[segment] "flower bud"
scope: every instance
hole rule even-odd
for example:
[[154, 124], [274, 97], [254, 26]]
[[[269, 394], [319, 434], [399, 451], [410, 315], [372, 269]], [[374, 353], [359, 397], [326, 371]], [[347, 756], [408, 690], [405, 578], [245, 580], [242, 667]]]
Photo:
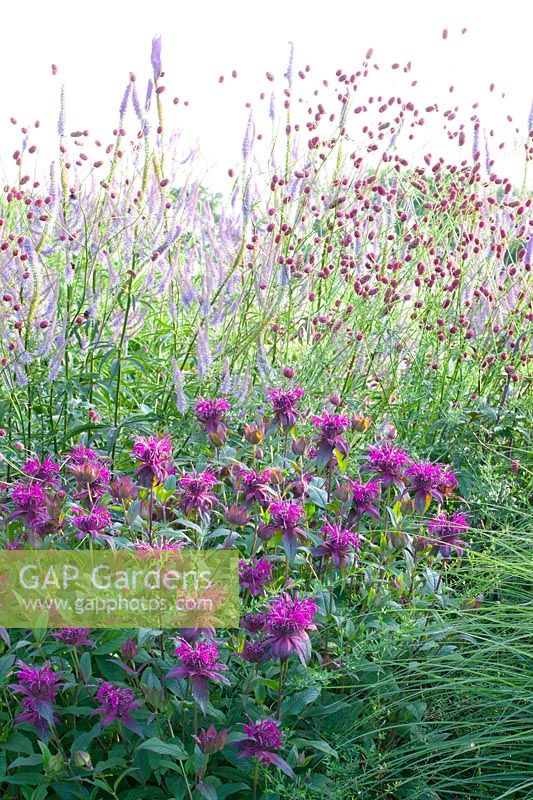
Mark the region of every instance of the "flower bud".
[[121, 651], [122, 657], [126, 660], [133, 661], [138, 653], [138, 647], [137, 642], [131, 638], [122, 643], [121, 647]]
[[304, 437], [300, 437], [292, 440], [291, 447], [292, 451], [295, 456], [303, 456], [306, 450], [309, 445], [309, 440]]
[[238, 507], [235, 503], [230, 508], [226, 508], [225, 515], [226, 519], [229, 524], [238, 526], [242, 526], [248, 523], [250, 519], [250, 515], [246, 508], [242, 507]]
[[284, 367], [282, 371], [282, 373], [286, 378], [291, 379], [293, 378], [295, 374], [295, 370], [293, 368], [289, 367]]
[[251, 444], [257, 445], [261, 444], [264, 440], [264, 430], [256, 425], [245, 425], [244, 430], [244, 436], [247, 442]]
[[362, 433], [366, 432], [370, 428], [371, 424], [371, 418], [363, 416], [357, 413], [352, 417], [352, 429]]

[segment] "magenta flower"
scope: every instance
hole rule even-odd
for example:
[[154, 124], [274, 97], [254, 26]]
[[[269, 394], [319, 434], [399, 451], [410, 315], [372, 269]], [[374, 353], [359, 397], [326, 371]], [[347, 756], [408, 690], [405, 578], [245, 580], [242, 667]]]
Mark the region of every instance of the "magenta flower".
[[219, 660], [219, 652], [217, 646], [212, 642], [197, 642], [193, 645], [182, 639], [175, 651], [175, 655], [179, 657], [181, 664], [170, 670], [167, 674], [166, 678], [190, 679], [193, 696], [203, 713], [206, 714], [209, 697], [208, 679], [229, 685], [230, 681], [222, 673], [229, 668]]
[[351, 424], [349, 419], [345, 416], [326, 413], [322, 416], [314, 416], [311, 418], [314, 426], [320, 432], [316, 448], [315, 460], [319, 466], [324, 466], [328, 464], [336, 450], [342, 457], [346, 457], [349, 451], [349, 445], [343, 437], [344, 432], [350, 428]]
[[31, 478], [42, 483], [44, 485], [57, 489], [60, 487], [59, 473], [60, 469], [59, 465], [49, 457], [44, 458], [42, 463], [36, 456], [27, 460], [23, 467], [23, 471]]
[[283, 593], [272, 601], [264, 614], [264, 630], [266, 634], [265, 642], [269, 657], [287, 660], [294, 652], [305, 666], [309, 662], [311, 655], [311, 643], [307, 631], [317, 629], [313, 621], [318, 605], [311, 599], [300, 599], [296, 594], [293, 598], [287, 593]]
[[52, 633], [53, 637], [62, 643], [67, 644], [73, 647], [90, 647], [94, 646], [94, 642], [89, 638], [90, 631], [85, 628], [65, 628]]
[[405, 475], [408, 480], [408, 488], [404, 490], [403, 494], [414, 494], [414, 500], [415, 510], [419, 512], [424, 512], [429, 505], [432, 497], [439, 502], [443, 502], [443, 496], [439, 488], [443, 479], [441, 468], [428, 462], [413, 463], [405, 472]]
[[274, 416], [274, 426], [279, 425], [283, 431], [288, 431], [292, 429], [301, 415], [295, 408], [304, 395], [302, 388], [296, 387], [285, 391], [280, 388], [272, 388], [268, 390], [267, 396], [272, 405]]
[[33, 527], [48, 520], [47, 497], [45, 490], [40, 483], [23, 484], [19, 483], [14, 486], [11, 492], [11, 498], [16, 509], [10, 516], [9, 519], [23, 518], [24, 521], [28, 526]]
[[458, 481], [454, 473], [445, 465], [439, 464], [442, 474], [442, 478], [437, 488], [444, 497], [450, 496], [458, 486]]
[[18, 680], [18, 684], [10, 684], [9, 688], [16, 694], [22, 694], [21, 704], [24, 710], [15, 716], [15, 722], [27, 722], [33, 726], [41, 738], [47, 739], [49, 726], [58, 720], [54, 710], [55, 697], [61, 682], [59, 675], [50, 668], [50, 662], [45, 662], [42, 667], [32, 667], [19, 660], [18, 665], [20, 669], [15, 673]]
[[283, 745], [283, 739], [281, 731], [281, 724], [275, 720], [266, 718], [255, 722], [250, 719], [249, 723], [243, 725], [244, 732], [247, 736], [238, 743], [238, 758], [256, 758], [262, 763], [275, 765], [291, 778], [295, 778], [295, 774], [289, 764], [275, 752]]
[[90, 511], [85, 512], [81, 509], [77, 509], [78, 513], [71, 518], [78, 530], [77, 537], [82, 539], [86, 534], [94, 538], [102, 534], [103, 531], [109, 527], [112, 521], [112, 517], [110, 513], [105, 507], [95, 506]]
[[350, 510], [348, 516], [348, 524], [353, 524], [359, 522], [363, 514], [367, 514], [379, 522], [380, 520], [380, 514], [376, 504], [379, 502], [380, 494], [380, 483], [376, 480], [370, 480], [365, 483], [349, 480]]
[[[109, 485], [111, 474], [108, 468], [104, 466], [98, 459], [88, 458], [85, 459], [80, 456], [74, 460], [69, 459], [69, 469], [73, 475], [78, 485], [79, 491], [72, 496], [79, 500], [85, 499], [92, 503], [96, 501], [109, 491]], [[92, 453], [93, 451], [81, 447], [76, 450]]]
[[270, 518], [269, 523], [261, 523], [258, 528], [258, 536], [264, 540], [268, 540], [276, 533], [280, 533], [285, 551], [291, 563], [294, 561], [298, 539], [306, 539], [306, 533], [299, 525], [300, 520], [305, 516], [304, 509], [297, 503], [284, 500], [279, 500], [274, 502], [270, 505], [268, 510]]
[[272, 475], [271, 470], [266, 469], [258, 473], [251, 469], [242, 469], [237, 472], [237, 480], [236, 489], [244, 494], [244, 504], [249, 507], [256, 501], [261, 508], [265, 508], [272, 500], [274, 492], [270, 486]]
[[180, 550], [185, 546], [185, 542], [161, 537], [159, 538], [154, 538], [151, 543], [144, 541], [136, 541], [134, 544], [135, 549], [141, 551], [176, 551]]
[[251, 514], [245, 506], [239, 507], [235, 503], [228, 508], [225, 508], [225, 517], [228, 523], [233, 526], [237, 526], [241, 527], [247, 524], [251, 518]]
[[254, 613], [249, 611], [241, 620], [241, 627], [253, 634], [256, 634], [264, 629], [265, 621], [265, 614], [260, 612]]
[[187, 516], [194, 512], [198, 512], [201, 516], [205, 517], [218, 502], [217, 498], [212, 491], [213, 486], [217, 485], [219, 482], [212, 472], [207, 470], [203, 472], [197, 473], [193, 470], [190, 474], [185, 474], [180, 477], [178, 483], [180, 494], [179, 506]]
[[265, 594], [265, 586], [272, 580], [272, 571], [270, 562], [265, 557], [247, 562], [243, 560], [239, 561], [239, 581], [242, 589], [247, 589], [252, 596], [260, 596]]
[[225, 413], [231, 407], [225, 398], [207, 399], [209, 400], [200, 399], [194, 410], [198, 422], [205, 427], [207, 433], [211, 443], [218, 447], [224, 444], [226, 437], [226, 427], [223, 421]]
[[243, 650], [237, 654], [241, 658], [250, 663], [259, 663], [264, 659], [267, 652], [268, 646], [265, 642], [259, 639], [255, 639], [253, 640], [245, 640], [244, 643]]
[[89, 462], [100, 463], [100, 456], [93, 450], [82, 445], [76, 445], [68, 455], [68, 462], [72, 465], [79, 465], [89, 461]]
[[110, 486], [110, 494], [115, 500], [122, 501], [132, 499], [136, 497], [138, 493], [137, 489], [129, 476], [117, 476]]
[[348, 567], [351, 563], [353, 551], [359, 547], [359, 538], [356, 533], [349, 529], [343, 529], [338, 525], [327, 522], [321, 529], [321, 533], [323, 537], [323, 542], [313, 550], [313, 555], [318, 556], [331, 558], [336, 569], [342, 569]]
[[411, 457], [404, 451], [387, 443], [370, 447], [367, 453], [369, 464], [363, 465], [361, 469], [377, 473], [377, 478], [385, 489], [393, 485], [403, 490], [404, 486], [403, 478], [404, 474], [404, 468], [411, 463]]
[[428, 521], [427, 525], [432, 544], [438, 549], [444, 558], [448, 559], [453, 548], [458, 554], [462, 556], [465, 543], [460, 537], [470, 528], [470, 526], [464, 513], [458, 512], [454, 514], [450, 517], [446, 512], [441, 512], [434, 518]]
[[141, 485], [150, 488], [154, 483], [164, 483], [166, 479], [172, 472], [172, 445], [169, 436], [151, 436], [147, 437], [139, 436], [135, 441], [132, 451], [133, 456], [141, 463], [136, 470], [135, 474]]
[[98, 708], [92, 710], [93, 715], [98, 714], [102, 715], [100, 722], [102, 729], [117, 721], [138, 735], [143, 736], [143, 732], [141, 727], [138, 722], [134, 719], [131, 712], [140, 707], [142, 704], [135, 700], [135, 696], [133, 690], [115, 685], [106, 681], [102, 681], [100, 687], [96, 693], [96, 699], [99, 704]]

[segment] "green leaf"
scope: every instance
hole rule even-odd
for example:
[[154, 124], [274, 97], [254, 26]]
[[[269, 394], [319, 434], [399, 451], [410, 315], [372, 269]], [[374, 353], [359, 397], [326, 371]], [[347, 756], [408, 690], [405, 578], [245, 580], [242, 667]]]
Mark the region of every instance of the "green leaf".
[[315, 701], [319, 696], [321, 692], [321, 687], [309, 687], [283, 700], [280, 710], [280, 716], [287, 716], [300, 714], [306, 706]]
[[10, 671], [15, 661], [15, 655], [10, 654], [0, 657], [0, 685], [4, 683], [6, 678]]
[[152, 737], [139, 745], [137, 750], [148, 750], [163, 755], [171, 756], [179, 760], [183, 760], [189, 757], [181, 744], [177, 744], [173, 742], [163, 741], [156, 737]]

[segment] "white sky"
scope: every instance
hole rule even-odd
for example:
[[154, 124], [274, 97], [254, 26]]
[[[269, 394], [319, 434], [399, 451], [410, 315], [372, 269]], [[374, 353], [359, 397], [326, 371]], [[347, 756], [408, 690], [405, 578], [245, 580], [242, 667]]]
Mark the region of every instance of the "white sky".
[[[212, 185], [222, 186], [227, 168], [238, 163], [247, 114], [243, 103], [253, 100], [258, 130], [267, 118], [268, 100], [261, 105], [258, 94], [282, 86], [291, 40], [295, 44], [295, 70], [309, 63], [312, 68], [304, 88], [318, 85], [325, 76], [331, 79], [339, 66], [349, 73], [357, 70], [369, 46], [381, 67], [378, 80], [386, 97], [402, 77], [390, 71], [391, 63], [413, 61], [409, 79], [418, 79], [420, 96], [439, 101], [445, 109], [461, 98], [466, 104], [478, 100], [482, 127], [497, 126], [502, 135], [490, 144], [499, 170], [519, 180], [524, 155], [511, 158], [515, 126], [525, 131], [533, 93], [531, 58], [533, 5], [524, 0], [508, 0], [496, 3], [489, 0], [382, 0], [319, 2], [312, 0], [219, 0], [190, 2], [151, 0], [93, 0], [85, 4], [63, 0], [8, 2], [2, 8], [0, 147], [0, 174], [9, 175], [12, 163], [11, 154], [20, 143], [19, 125], [39, 119], [39, 168], [55, 156], [60, 85], [65, 84], [67, 95], [67, 131], [86, 128], [107, 143], [117, 122], [118, 107], [130, 71], [136, 72], [142, 94], [150, 71], [151, 37], [161, 32], [163, 39], [163, 65], [168, 96], [190, 100], [190, 107], [172, 106], [168, 127], [181, 127], [187, 140], [199, 139]], [[280, 79], [272, 85], [264, 79], [267, 69]], [[504, 137], [507, 149], [498, 153], [497, 144]], [[450, 83], [458, 88], [451, 99], [447, 90]], [[52, 78], [51, 63], [58, 64], [58, 75]], [[17, 129], [8, 121], [12, 115], [19, 121]], [[232, 68], [239, 72], [236, 81], [230, 78]], [[450, 32], [445, 42], [441, 34], [445, 27]], [[506, 122], [506, 113], [513, 115], [514, 123]], [[471, 146], [466, 146], [463, 158], [469, 157]], [[493, 93], [488, 92], [491, 81], [497, 85]], [[217, 81], [220, 74], [226, 75], [223, 85]]]

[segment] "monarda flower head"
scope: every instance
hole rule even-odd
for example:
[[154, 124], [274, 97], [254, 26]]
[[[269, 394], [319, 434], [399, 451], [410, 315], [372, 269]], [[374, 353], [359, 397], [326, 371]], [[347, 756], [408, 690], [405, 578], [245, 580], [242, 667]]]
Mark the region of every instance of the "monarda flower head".
[[94, 506], [90, 511], [86, 512], [81, 509], [77, 509], [78, 513], [72, 516], [72, 521], [78, 530], [77, 537], [81, 540], [86, 534], [94, 538], [100, 535], [110, 526], [112, 519], [110, 512], [105, 507]]
[[323, 540], [321, 544], [313, 550], [313, 556], [330, 557], [336, 569], [343, 569], [349, 566], [353, 558], [353, 551], [359, 547], [359, 538], [355, 532], [349, 529], [343, 529], [338, 525], [327, 522], [322, 528], [320, 532], [323, 536]]
[[150, 543], [146, 541], [136, 541], [134, 544], [135, 549], [139, 551], [153, 552], [166, 551], [177, 551], [182, 549], [186, 543], [181, 541], [160, 537], [158, 538], [153, 538], [152, 542]]
[[268, 390], [267, 396], [272, 405], [274, 418], [274, 426], [278, 426], [285, 432], [291, 430], [296, 424], [301, 415], [296, 408], [304, 393], [301, 388], [297, 387], [285, 390], [280, 388], [272, 388]]
[[283, 739], [281, 731], [281, 724], [275, 720], [266, 718], [255, 722], [251, 720], [243, 726], [245, 737], [238, 744], [238, 758], [256, 758], [262, 763], [275, 765], [290, 777], [295, 778], [295, 774], [289, 764], [275, 752], [283, 745]]
[[307, 664], [311, 656], [311, 643], [307, 631], [317, 629], [313, 621], [317, 608], [316, 603], [309, 599], [301, 599], [296, 595], [292, 598], [288, 593], [284, 593], [272, 600], [264, 614], [264, 624], [263, 629], [266, 635], [265, 641], [268, 657], [285, 661], [295, 652], [303, 665]]
[[52, 635], [56, 640], [73, 647], [90, 647], [94, 646], [94, 642], [90, 638], [90, 633], [89, 629], [83, 628], [65, 628], [52, 633]]
[[38, 481], [44, 485], [57, 489], [60, 487], [59, 473], [60, 469], [59, 465], [49, 457], [44, 458], [41, 462], [36, 456], [27, 460], [23, 467], [24, 473], [34, 480]]
[[172, 445], [169, 436], [152, 436], [146, 437], [140, 436], [136, 438], [131, 454], [141, 463], [136, 470], [135, 474], [141, 486], [150, 487], [155, 483], [164, 483], [173, 470], [172, 463]]
[[11, 492], [11, 498], [16, 510], [10, 515], [10, 519], [22, 518], [25, 523], [31, 527], [35, 527], [37, 524], [45, 522], [48, 518], [47, 501], [47, 497], [44, 487], [39, 483], [34, 483], [26, 484], [18, 483], [13, 488]]
[[439, 502], [443, 502], [443, 496], [439, 488], [442, 482], [443, 478], [442, 472], [440, 466], [432, 464], [428, 462], [418, 462], [413, 464], [405, 470], [405, 476], [408, 481], [408, 487], [404, 490], [404, 494], [408, 494], [413, 496], [415, 510], [419, 512], [423, 512], [428, 508], [432, 497]]
[[450, 556], [453, 548], [460, 555], [462, 555], [465, 542], [460, 538], [470, 527], [465, 514], [458, 512], [450, 516], [445, 512], [441, 512], [434, 518], [428, 521], [427, 526], [431, 543], [442, 555], [446, 560]]
[[178, 483], [178, 489], [180, 494], [179, 505], [187, 516], [193, 513], [199, 513], [201, 517], [206, 517], [218, 501], [212, 490], [219, 482], [212, 472], [207, 470], [199, 473], [193, 470], [191, 473], [185, 474], [180, 477]]
[[442, 476], [441, 480], [437, 488], [445, 498], [446, 497], [451, 496], [459, 484], [455, 475], [448, 466], [438, 464], [441, 470]]
[[242, 618], [240, 623], [243, 628], [253, 634], [256, 634], [263, 631], [265, 623], [265, 614], [260, 612], [255, 613], [249, 612]]
[[67, 457], [68, 465], [79, 465], [86, 462], [101, 463], [100, 455], [93, 450], [82, 445], [76, 445], [70, 452]]
[[27, 722], [33, 726], [41, 738], [48, 739], [49, 726], [58, 720], [54, 710], [54, 701], [61, 682], [59, 675], [51, 669], [51, 662], [45, 662], [42, 667], [30, 666], [19, 660], [18, 665], [20, 669], [15, 674], [18, 680], [18, 684], [10, 684], [9, 688], [16, 694], [22, 695], [21, 703], [24, 710], [15, 716], [16, 723]]
[[217, 447], [221, 446], [225, 443], [226, 437], [226, 427], [223, 421], [225, 413], [229, 410], [230, 406], [227, 400], [223, 398], [199, 400], [195, 408], [195, 414], [199, 423], [204, 426], [208, 435], [210, 441]]
[[277, 533], [281, 534], [283, 545], [290, 562], [294, 560], [299, 539], [306, 539], [306, 532], [299, 525], [300, 521], [305, 515], [304, 509], [297, 503], [284, 500], [279, 500], [274, 502], [269, 506], [268, 511], [270, 518], [269, 523], [261, 523], [258, 529], [258, 535], [262, 540], [267, 540]]
[[403, 479], [405, 467], [411, 463], [411, 457], [404, 451], [387, 443], [371, 446], [367, 453], [369, 463], [360, 468], [377, 474], [377, 479], [385, 489], [393, 485], [400, 489], [404, 489], [404, 483]]
[[365, 513], [380, 522], [380, 514], [377, 506], [380, 496], [380, 483], [376, 480], [371, 480], [364, 483], [356, 481], [350, 480], [349, 484], [350, 510], [348, 516], [348, 524], [357, 523]]
[[316, 444], [316, 451], [315, 460], [319, 466], [326, 466], [330, 461], [334, 453], [338, 453], [342, 458], [346, 458], [349, 451], [349, 445], [343, 437], [344, 432], [350, 428], [350, 420], [345, 416], [326, 413], [322, 416], [312, 416], [312, 423], [319, 432], [318, 442]]
[[229, 668], [220, 661], [218, 647], [212, 642], [199, 641], [192, 645], [182, 638], [175, 651], [175, 655], [180, 659], [181, 664], [170, 670], [167, 674], [166, 678], [190, 679], [192, 694], [204, 714], [206, 713], [209, 696], [208, 680], [229, 685], [229, 679], [222, 673]]
[[104, 465], [95, 452], [82, 446], [77, 446], [69, 455], [67, 465], [78, 485], [79, 491], [72, 496], [79, 501], [83, 499], [93, 503], [109, 491], [109, 485], [111, 474], [108, 468]]
[[272, 580], [272, 571], [270, 562], [264, 558], [254, 559], [249, 562], [241, 560], [239, 563], [239, 580], [241, 589], [248, 590], [252, 596], [260, 596], [266, 594], [265, 587]]
[[272, 479], [272, 470], [266, 469], [258, 473], [251, 469], [242, 469], [237, 472], [236, 490], [243, 494], [245, 506], [251, 507], [255, 501], [261, 508], [266, 508], [273, 498], [274, 492], [270, 486]]
[[142, 728], [132, 715], [132, 711], [140, 707], [141, 703], [135, 700], [135, 696], [133, 690], [115, 685], [106, 681], [102, 681], [100, 687], [96, 693], [96, 699], [99, 704], [97, 708], [93, 710], [92, 714], [102, 714], [100, 724], [103, 729], [116, 721], [120, 723], [130, 730], [139, 735], [143, 736]]
[[265, 642], [259, 639], [252, 640], [244, 640], [243, 650], [236, 654], [241, 658], [250, 663], [258, 663], [265, 659], [264, 658], [268, 647]]

